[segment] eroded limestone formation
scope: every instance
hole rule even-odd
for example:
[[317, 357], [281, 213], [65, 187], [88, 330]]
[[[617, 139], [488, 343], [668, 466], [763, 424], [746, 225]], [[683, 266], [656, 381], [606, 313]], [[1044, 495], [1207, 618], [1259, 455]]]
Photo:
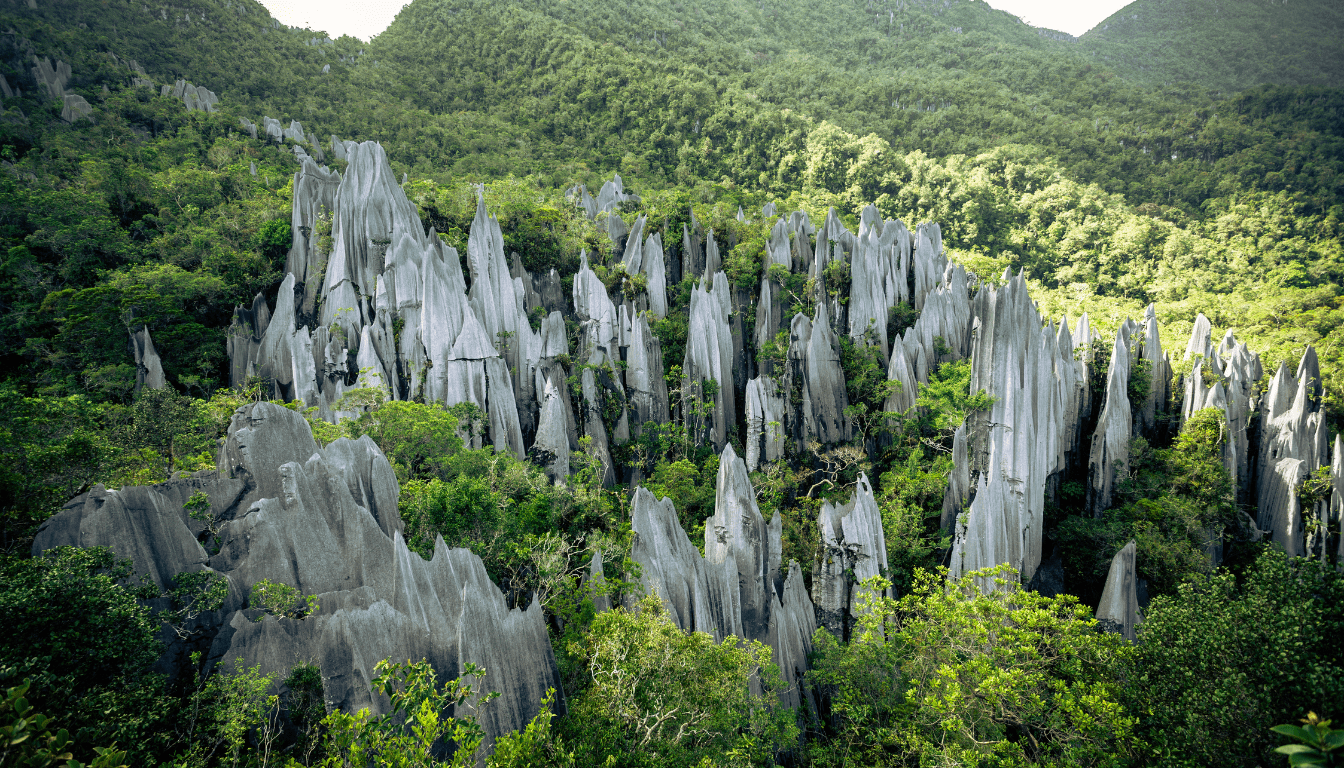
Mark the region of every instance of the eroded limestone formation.
[[[457, 677], [468, 661], [487, 669], [479, 688], [501, 693], [480, 719], [489, 741], [524, 726], [536, 715], [548, 688], [561, 688], [540, 605], [510, 609], [475, 554], [436, 542], [432, 559], [425, 560], [405, 547], [397, 507], [398, 486], [390, 465], [372, 441], [341, 439], [319, 450], [304, 419], [293, 411], [263, 401], [237, 411], [218, 459], [218, 470], [153, 486], [109, 491], [99, 487], [71, 502], [40, 531], [34, 542], [34, 554], [61, 545], [108, 546], [163, 588], [180, 572], [212, 570], [227, 581], [228, 595], [221, 610], [202, 617], [190, 630], [208, 641], [210, 662], [242, 660], [283, 676], [299, 661], [318, 661], [323, 671], [328, 704], [351, 712], [364, 706], [381, 713], [386, 704], [370, 691], [374, 663], [382, 659], [429, 659], [442, 679]], [[252, 585], [263, 579], [288, 584], [319, 598], [319, 612], [302, 620], [266, 618], [246, 600]], [[209, 555], [198, 539], [205, 525], [189, 517], [183, 506], [195, 491], [207, 494], [214, 523], [220, 526], [218, 554]], [[164, 659], [169, 666], [179, 663], [185, 646], [173, 644]]]
[[[674, 505], [667, 497], [659, 501], [643, 486], [635, 488], [631, 525], [637, 536], [631, 558], [641, 564], [641, 579], [648, 593], [658, 593], [679, 629], [709, 633], [719, 642], [731, 637], [760, 641], [772, 647], [772, 657], [789, 686], [780, 699], [785, 706], [798, 707], [806, 700], [816, 713], [815, 695], [802, 684], [817, 620], [797, 562], [790, 562], [787, 577], [781, 572], [781, 520], [777, 513], [768, 524], [760, 514], [744, 463], [728, 445], [721, 454], [714, 515], [705, 521], [705, 556], [701, 556], [680, 526]], [[844, 530], [857, 537], [865, 535], [860, 529], [868, 522], [861, 512]]]
[[880, 512], [869, 480], [861, 473], [852, 498], [847, 504], [838, 507], [824, 501], [818, 520], [823, 549], [813, 567], [812, 601], [816, 608], [818, 623], [838, 638], [847, 638], [858, 614], [862, 587], [857, 586], [870, 577], [886, 574], [888, 569], [887, 552]]
[[1099, 606], [1096, 612], [1096, 620], [1106, 630], [1120, 634], [1132, 643], [1136, 641], [1136, 630], [1142, 619], [1137, 596], [1137, 580], [1135, 560], [1137, 550], [1135, 541], [1131, 540], [1113, 557]]

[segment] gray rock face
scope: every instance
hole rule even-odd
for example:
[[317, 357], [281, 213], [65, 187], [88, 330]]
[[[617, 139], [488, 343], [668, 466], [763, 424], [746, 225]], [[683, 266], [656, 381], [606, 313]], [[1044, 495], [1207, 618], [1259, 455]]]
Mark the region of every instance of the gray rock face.
[[1132, 643], [1137, 640], [1136, 629], [1143, 619], [1138, 604], [1136, 587], [1137, 581], [1135, 561], [1136, 553], [1136, 542], [1132, 539], [1114, 556], [1106, 581], [1102, 597], [1096, 613], [1097, 620], [1103, 629], [1120, 634]]
[[727, 566], [738, 590], [737, 606], [740, 612], [740, 636], [750, 639], [765, 640], [768, 634], [773, 583], [770, 577], [770, 539], [765, 522], [756, 503], [754, 490], [748, 478], [745, 463], [738, 457], [730, 444], [724, 448], [720, 460], [716, 491], [714, 515], [705, 522], [705, 559], [711, 567]]
[[737, 575], [735, 563], [725, 560], [711, 572], [705, 560], [691, 543], [679, 523], [674, 505], [668, 497], [656, 502], [652, 493], [641, 486], [635, 490], [632, 508], [632, 527], [636, 536], [631, 558], [641, 564], [641, 581], [647, 594], [659, 594], [675, 624], [684, 631], [705, 632], [720, 640], [729, 635], [740, 636]]
[[971, 489], [970, 468], [967, 455], [968, 445], [966, 427], [962, 423], [954, 432], [952, 455], [953, 466], [949, 476], [949, 484], [945, 493], [940, 528], [943, 532], [950, 533], [956, 529], [958, 516], [965, 510], [970, 498]]
[[76, 94], [66, 94], [62, 99], [62, 111], [61, 116], [63, 120], [69, 123], [73, 123], [79, 120], [92, 120], [93, 107], [87, 102], [83, 96]]
[[713, 293], [697, 287], [692, 290], [685, 358], [683, 365], [683, 399], [687, 426], [698, 441], [707, 442], [718, 450], [726, 443], [735, 424], [735, 394], [733, 384], [733, 340], [729, 327], [729, 299], [717, 286]]
[[167, 384], [160, 358], [155, 348], [147, 326], [141, 326], [139, 331], [131, 334], [131, 344], [137, 372], [136, 392], [145, 387], [152, 389], [165, 389]]
[[847, 639], [854, 619], [858, 617], [862, 589], [856, 586], [867, 578], [888, 573], [887, 552], [880, 514], [871, 486], [865, 475], [861, 474], [853, 496], [848, 504], [837, 508], [829, 502], [824, 502], [818, 520], [823, 548], [813, 568], [812, 602], [815, 606], [819, 623], [837, 638]]
[[641, 564], [641, 578], [647, 592], [659, 594], [679, 629], [709, 633], [718, 641], [731, 637], [761, 640], [772, 648], [773, 657], [789, 687], [780, 697], [785, 706], [799, 706], [806, 702], [817, 712], [814, 693], [802, 685], [817, 619], [797, 562], [790, 562], [787, 579], [782, 577], [780, 560], [782, 521], [777, 513], [768, 524], [762, 519], [743, 463], [728, 446], [721, 457], [714, 515], [706, 521], [706, 556], [701, 556], [679, 525], [676, 510], [668, 498], [658, 502], [645, 487], [635, 488], [632, 523], [636, 536], [631, 558]]
[[320, 243], [319, 228], [323, 226], [330, 228], [338, 189], [341, 182], [340, 174], [308, 159], [301, 162], [301, 170], [295, 174], [293, 181], [293, 198], [291, 220], [291, 247], [287, 256], [286, 271], [295, 275], [297, 284], [303, 287], [302, 312], [312, 314], [321, 290], [329, 251], [332, 245]]
[[[245, 117], [240, 117], [240, 124], [244, 131], [248, 132], [251, 139], [256, 140], [258, 136], [257, 129], [257, 125], [247, 118]], [[253, 161], [252, 166], [252, 175], [256, 176], [255, 164]]]
[[53, 66], [50, 59], [45, 57], [41, 58], [34, 56], [33, 60], [34, 66], [31, 71], [38, 84], [39, 90], [44, 92], [47, 98], [53, 100], [61, 100], [66, 93], [66, 84], [71, 76], [72, 72], [69, 64], [58, 59]]
[[537, 435], [532, 449], [543, 452], [551, 458], [544, 463], [548, 476], [554, 481], [561, 481], [569, 476], [570, 446], [567, 428], [565, 407], [559, 390], [553, 382], [552, 377], [546, 377], [543, 395], [543, 405]]
[[1135, 434], [1154, 437], [1160, 419], [1165, 416], [1170, 396], [1168, 389], [1171, 377], [1169, 360], [1162, 350], [1154, 304], [1150, 304], [1146, 309], [1141, 339], [1137, 343], [1138, 358], [1147, 364], [1150, 381], [1149, 391], [1138, 411], [1134, 416]]
[[802, 422], [804, 438], [825, 445], [847, 442], [852, 436], [852, 427], [845, 413], [848, 403], [843, 370], [840, 365], [838, 345], [825, 312], [819, 307], [812, 321], [802, 314], [794, 316], [790, 331], [791, 342], [789, 352], [790, 376], [801, 377], [802, 405]]
[[661, 343], [649, 328], [647, 317], [642, 314], [632, 323], [626, 359], [625, 382], [630, 402], [630, 428], [633, 435], [641, 435], [643, 424], [650, 422], [660, 424], [667, 423], [669, 416], [669, 405], [662, 358]]
[[1089, 460], [1087, 506], [1095, 517], [1100, 518], [1102, 513], [1111, 506], [1117, 478], [1128, 472], [1129, 458], [1129, 446], [1132, 430], [1132, 420], [1128, 392], [1130, 365], [1130, 354], [1123, 328], [1117, 332], [1108, 373], [1106, 402], [1093, 437]]
[[[236, 659], [284, 675], [298, 660], [316, 660], [323, 669], [329, 704], [348, 710], [367, 706], [380, 713], [385, 705], [368, 689], [375, 662], [384, 658], [430, 660], [441, 678], [457, 677], [468, 661], [488, 671], [480, 689], [500, 691], [500, 699], [480, 718], [490, 744], [496, 736], [524, 727], [538, 711], [547, 687], [561, 688], [540, 605], [510, 610], [479, 559], [467, 550], [449, 550], [440, 538], [429, 562], [410, 552], [401, 537], [392, 469], [371, 440], [341, 440], [319, 452], [304, 419], [294, 412], [263, 402], [236, 412], [220, 460], [220, 472], [151, 487], [108, 492], [100, 488], [76, 500], [45, 526], [33, 544], [35, 554], [58, 545], [109, 546], [163, 586], [178, 572], [209, 567], [227, 577], [230, 592], [224, 608], [206, 630], [213, 636], [210, 661]], [[320, 612], [304, 620], [254, 620], [244, 601], [252, 585], [265, 577], [319, 596]], [[209, 558], [196, 539], [182, 505], [194, 490], [206, 490], [217, 519], [225, 522], [220, 553]]]
[[[187, 111], [215, 112], [219, 99], [217, 95], [203, 86], [196, 86], [187, 81], [179, 79], [165, 95], [169, 95], [176, 99], [182, 100]], [[163, 89], [168, 90], [166, 84]]]
[[251, 309], [236, 307], [227, 338], [227, 351], [230, 361], [230, 381], [232, 387], [241, 389], [246, 386], [248, 380], [259, 375], [261, 367], [261, 352], [262, 342], [270, 320], [269, 308], [263, 293], [258, 293], [253, 302]]
[[[1326, 528], [1332, 527], [1338, 530], [1344, 527], [1344, 440], [1337, 434], [1333, 448], [1331, 468], [1331, 496], [1327, 512], [1327, 521], [1330, 525]], [[1344, 563], [1344, 536], [1341, 535], [1336, 556], [1336, 563]], [[1321, 542], [1323, 556], [1329, 537], [1325, 537]]]
[[422, 229], [414, 207], [397, 184], [383, 148], [375, 142], [365, 142], [355, 146], [350, 155], [346, 173], [338, 184], [332, 218], [332, 250], [329, 256], [322, 290], [321, 327], [330, 327], [334, 324], [344, 329], [347, 339], [357, 339], [363, 326], [374, 320], [373, 301], [378, 276], [383, 272], [386, 254], [395, 236], [404, 233], [423, 243]]
[[1291, 555], [1303, 554], [1305, 546], [1303, 533], [1304, 525], [1297, 490], [1306, 476], [1327, 461], [1329, 448], [1321, 405], [1320, 372], [1314, 349], [1308, 347], [1299, 366], [1296, 380], [1288, 375], [1286, 368], [1282, 363], [1261, 401], [1261, 428], [1257, 494], [1257, 527], [1272, 533], [1272, 538]]
[[748, 470], [754, 472], [764, 463], [770, 463], [782, 458], [784, 450], [785, 421], [788, 417], [787, 404], [776, 382], [770, 376], [761, 376], [749, 381], [746, 392], [747, 438], [746, 447], [746, 462]]
[[[62, 118], [65, 122], [72, 123], [82, 119], [92, 120], [92, 107], [83, 96], [67, 91], [66, 85], [72, 73], [70, 65], [58, 59], [53, 66], [50, 59], [33, 56], [33, 61], [35, 65], [31, 70], [40, 90], [50, 99], [62, 102]], [[6, 82], [3, 89], [7, 98], [15, 95]]]
[[905, 414], [915, 407], [919, 390], [918, 383], [901, 338], [899, 336], [892, 339], [891, 352], [887, 373], [887, 381], [899, 383], [887, 398], [884, 408], [887, 412]]
[[949, 568], [953, 577], [1006, 562], [1017, 570], [1024, 583], [1030, 582], [1040, 564], [1046, 485], [1050, 475], [1060, 470], [1060, 424], [1072, 386], [1055, 373], [1075, 361], [1062, 359], [1056, 331], [1044, 322], [1030, 300], [1022, 274], [1015, 277], [1005, 271], [1002, 288], [982, 287], [974, 299], [975, 329], [970, 343], [972, 360], [971, 392], [987, 392], [996, 399], [990, 409], [969, 414], [966, 424], [973, 496], [968, 512], [957, 522]]
[[267, 137], [279, 143], [283, 142], [284, 136], [284, 130], [279, 120], [268, 116], [263, 116], [262, 121], [263, 132]]

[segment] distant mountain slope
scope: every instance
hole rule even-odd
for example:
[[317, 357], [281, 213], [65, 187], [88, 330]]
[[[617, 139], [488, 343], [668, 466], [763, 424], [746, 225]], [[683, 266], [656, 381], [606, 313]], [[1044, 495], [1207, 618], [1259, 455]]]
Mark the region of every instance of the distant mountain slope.
[[1136, 0], [1081, 37], [1078, 45], [1088, 56], [1130, 78], [1151, 83], [1194, 82], [1219, 91], [1235, 91], [1259, 85], [1339, 85], [1344, 79], [1344, 4], [1337, 0]]

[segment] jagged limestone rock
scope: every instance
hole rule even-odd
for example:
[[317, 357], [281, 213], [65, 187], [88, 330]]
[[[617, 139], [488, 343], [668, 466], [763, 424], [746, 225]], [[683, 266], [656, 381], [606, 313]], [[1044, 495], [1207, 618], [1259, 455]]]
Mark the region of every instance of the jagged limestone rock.
[[[258, 126], [246, 117], [240, 117], [240, 124], [243, 129], [248, 132], [251, 139], [256, 140], [258, 136]], [[252, 163], [253, 176], [256, 176], [255, 162]]]
[[[1330, 524], [1321, 530], [1332, 528], [1339, 530], [1344, 529], [1344, 439], [1340, 435], [1336, 435], [1332, 453], [1331, 474], [1331, 495], [1328, 508], [1326, 521]], [[1341, 535], [1336, 556], [1336, 563], [1344, 563], [1344, 536]], [[1325, 537], [1321, 544], [1323, 550], [1329, 539]]]
[[[705, 632], [720, 640], [729, 635], [741, 636], [737, 620], [741, 610], [736, 603], [738, 589], [734, 563], [726, 560], [710, 576], [705, 560], [686, 535], [679, 523], [674, 505], [667, 497], [658, 502], [651, 492], [641, 486], [635, 490], [632, 505], [632, 530], [637, 534], [630, 558], [641, 565], [641, 581], [647, 594], [658, 594], [668, 609], [670, 617], [681, 630]], [[709, 586], [712, 578], [716, 587]]]
[[631, 430], [634, 435], [641, 435], [643, 424], [650, 422], [661, 424], [668, 421], [669, 404], [662, 360], [661, 343], [649, 328], [647, 317], [642, 314], [632, 324], [632, 330], [627, 352], [625, 376], [626, 386], [629, 393]]
[[728, 321], [728, 297], [719, 292], [710, 293], [697, 286], [692, 290], [683, 374], [683, 405], [687, 426], [698, 442], [707, 442], [718, 451], [727, 442], [736, 414], [733, 381], [733, 342]]
[[884, 405], [884, 410], [894, 413], [905, 414], [915, 407], [919, 389], [915, 376], [909, 362], [906, 351], [900, 337], [894, 337], [892, 341], [892, 347], [887, 372], [887, 381], [897, 383], [889, 395]]
[[293, 180], [291, 224], [291, 246], [287, 256], [286, 271], [295, 275], [296, 282], [303, 290], [302, 313], [312, 315], [321, 290], [329, 252], [332, 246], [331, 242], [324, 241], [319, 231], [324, 228], [330, 233], [337, 191], [341, 182], [340, 174], [318, 165], [311, 159], [304, 159]]
[[79, 120], [92, 120], [93, 107], [87, 102], [83, 96], [76, 94], [67, 94], [62, 97], [62, 108], [61, 117], [65, 122], [73, 123]]
[[776, 382], [770, 376], [761, 376], [749, 381], [746, 392], [747, 440], [746, 445], [746, 462], [749, 471], [755, 471], [764, 463], [774, 462], [783, 456], [784, 450], [785, 421], [787, 417], [787, 403]]
[[705, 559], [710, 566], [718, 566], [728, 563], [739, 593], [736, 602], [740, 612], [741, 637], [763, 641], [767, 638], [770, 622], [771, 595], [774, 591], [770, 578], [770, 540], [766, 523], [759, 510], [745, 464], [737, 455], [731, 444], [723, 449], [720, 459], [713, 516], [705, 521]]
[[1128, 343], [1123, 328], [1117, 332], [1107, 379], [1106, 400], [1093, 437], [1088, 468], [1087, 508], [1098, 519], [1111, 505], [1118, 479], [1128, 473], [1129, 446], [1132, 430], [1132, 419], [1128, 393], [1130, 358]]
[[[169, 587], [174, 576], [183, 572], [195, 572], [205, 569], [208, 556], [190, 529], [187, 514], [179, 500], [161, 486], [132, 486], [110, 491], [100, 484], [64, 505], [61, 512], [45, 522], [34, 540], [33, 555], [61, 545], [86, 547], [103, 546], [111, 548], [118, 556], [135, 560], [137, 574], [147, 575], [156, 587], [163, 589]], [[235, 483], [237, 491], [241, 491], [242, 483]]]
[[1113, 558], [1096, 615], [1097, 620], [1103, 629], [1120, 634], [1132, 643], [1137, 640], [1136, 630], [1142, 619], [1137, 597], [1136, 554], [1136, 541], [1130, 540]]
[[[180, 571], [211, 568], [225, 577], [229, 588], [224, 607], [201, 625], [210, 664], [240, 658], [265, 673], [286, 673], [298, 660], [315, 661], [323, 668], [328, 703], [350, 712], [364, 706], [383, 713], [387, 702], [372, 695], [369, 685], [376, 661], [386, 658], [427, 658], [441, 677], [457, 677], [468, 661], [487, 669], [483, 688], [502, 693], [482, 722], [488, 741], [525, 726], [537, 713], [547, 688], [559, 688], [559, 680], [540, 605], [510, 610], [475, 554], [436, 542], [433, 559], [427, 561], [409, 551], [400, 534], [395, 481], [387, 461], [369, 439], [338, 441], [319, 452], [301, 415], [264, 401], [237, 411], [219, 460], [221, 470], [156, 486], [108, 492], [99, 488], [72, 503], [37, 535], [34, 553], [59, 545], [110, 546], [163, 587]], [[256, 621], [245, 603], [248, 590], [262, 578], [284, 583], [319, 597], [320, 610], [310, 618]], [[208, 559], [182, 506], [196, 489], [207, 492], [215, 518], [223, 523], [220, 552]]]
[[1155, 438], [1159, 419], [1165, 416], [1169, 399], [1168, 389], [1171, 377], [1169, 364], [1161, 346], [1158, 324], [1154, 305], [1149, 304], [1145, 311], [1145, 318], [1140, 339], [1133, 344], [1138, 353], [1138, 359], [1145, 361], [1149, 380], [1148, 392], [1134, 416], [1134, 434]]
[[262, 123], [263, 133], [270, 139], [272, 139], [278, 143], [282, 143], [284, 138], [284, 130], [279, 120], [268, 116], [263, 116]]
[[773, 627], [772, 660], [779, 668], [787, 687], [780, 695], [780, 703], [785, 707], [800, 708], [806, 702], [810, 712], [819, 712], [814, 690], [803, 682], [808, 668], [808, 658], [812, 651], [812, 638], [817, 627], [815, 611], [807, 592], [800, 566], [796, 561], [790, 561], [788, 575], [784, 582], [783, 591], [772, 610]]
[[595, 612], [599, 613], [612, 609], [611, 597], [606, 593], [606, 580], [603, 570], [604, 564], [602, 554], [600, 550], [594, 553], [590, 561], [589, 570], [586, 576], [586, 584], [590, 585], [590, 592]]
[[956, 529], [957, 518], [965, 508], [970, 499], [971, 484], [970, 467], [967, 454], [968, 448], [966, 427], [964, 423], [954, 431], [952, 455], [952, 467], [949, 477], [949, 482], [944, 498], [940, 527], [943, 532], [950, 533]]
[[847, 442], [852, 436], [852, 427], [845, 413], [848, 403], [844, 374], [840, 364], [838, 344], [830, 328], [826, 312], [819, 307], [812, 321], [800, 314], [795, 317], [791, 325], [790, 359], [802, 361], [796, 375], [802, 375], [802, 390], [803, 428], [806, 439], [825, 445]]
[[136, 391], [139, 392], [142, 388], [157, 389], [163, 389], [167, 387], [166, 379], [159, 356], [154, 346], [148, 326], [141, 326], [139, 331], [131, 334], [131, 344], [137, 372]]
[[1041, 319], [1029, 296], [1023, 274], [1014, 277], [1005, 269], [1003, 287], [982, 286], [974, 299], [975, 328], [970, 342], [972, 362], [970, 392], [985, 391], [995, 398], [991, 408], [969, 414], [966, 425], [974, 495], [970, 508], [957, 524], [949, 567], [951, 577], [1005, 563], [1017, 570], [1023, 582], [1030, 583], [1040, 563], [1046, 486], [1061, 453], [1055, 428], [1066, 403], [1062, 381], [1054, 374], [1063, 363], [1055, 331]]
[[1328, 459], [1328, 446], [1320, 397], [1320, 373], [1314, 349], [1309, 346], [1299, 365], [1296, 380], [1288, 376], [1286, 368], [1282, 363], [1261, 401], [1261, 418], [1260, 453], [1258, 461], [1257, 527], [1272, 533], [1273, 540], [1283, 546], [1291, 556], [1303, 553], [1303, 522], [1297, 492], [1302, 480]]
[[540, 456], [544, 456], [543, 463], [549, 477], [554, 481], [562, 481], [569, 475], [570, 461], [570, 444], [567, 428], [565, 406], [560, 392], [551, 378], [547, 377], [544, 384], [542, 410], [533, 449]]
[[1260, 496], [1261, 504], [1258, 509], [1257, 527], [1270, 533], [1273, 541], [1292, 557], [1305, 555], [1304, 518], [1298, 491], [1311, 472], [1305, 460], [1291, 458], [1281, 458], [1275, 463], [1271, 472], [1262, 475]]
[[1191, 337], [1184, 355], [1183, 360], [1189, 360], [1196, 356], [1206, 356], [1211, 343], [1212, 325], [1208, 318], [1202, 313], [1198, 313], [1194, 322]]
[[58, 59], [53, 66], [50, 59], [45, 57], [41, 58], [34, 56], [33, 61], [35, 65], [31, 70], [33, 77], [37, 81], [39, 90], [45, 91], [46, 97], [51, 100], [61, 100], [66, 94], [66, 85], [72, 73], [70, 65]]
[[226, 347], [230, 362], [230, 386], [237, 389], [245, 388], [250, 379], [259, 375], [261, 367], [261, 348], [263, 339], [270, 321], [270, 312], [263, 293], [258, 293], [254, 300], [250, 309], [245, 309], [241, 306], [235, 307], [233, 319], [227, 337]]
[[347, 339], [357, 339], [363, 325], [373, 320], [372, 304], [378, 276], [383, 272], [386, 254], [396, 233], [405, 233], [419, 243], [424, 243], [423, 230], [414, 207], [397, 184], [383, 148], [375, 142], [363, 142], [353, 148], [346, 171], [337, 188], [332, 219], [332, 249], [328, 259], [323, 285], [320, 324], [324, 327], [340, 326], [345, 329]]
[[837, 508], [829, 502], [824, 502], [818, 519], [822, 548], [813, 570], [812, 602], [815, 606], [819, 623], [838, 639], [847, 639], [853, 620], [858, 618], [859, 583], [873, 576], [888, 573], [886, 544], [880, 514], [869, 480], [861, 473], [853, 496], [847, 504]]

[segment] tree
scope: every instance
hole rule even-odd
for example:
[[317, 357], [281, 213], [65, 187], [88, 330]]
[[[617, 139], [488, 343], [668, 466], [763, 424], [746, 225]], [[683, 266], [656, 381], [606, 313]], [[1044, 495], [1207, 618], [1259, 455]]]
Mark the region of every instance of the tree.
[[1240, 581], [1230, 573], [1198, 574], [1182, 585], [1174, 596], [1157, 597], [1149, 604], [1133, 657], [1127, 660], [1125, 702], [1139, 717], [1138, 734], [1147, 743], [1147, 758], [1163, 764], [1198, 766], [1248, 766], [1272, 764], [1270, 727], [1298, 719], [1309, 709], [1326, 718], [1340, 715], [1344, 692], [1344, 600], [1344, 575], [1315, 561], [1291, 558], [1266, 548]]
[[571, 650], [583, 657], [588, 686], [573, 702], [564, 728], [581, 764], [697, 766], [704, 757], [728, 765], [771, 765], [776, 752], [792, 747], [798, 733], [793, 712], [779, 709], [777, 695], [783, 684], [777, 668], [771, 664], [769, 647], [757, 642], [730, 638], [719, 644], [702, 632], [683, 632], [675, 625], [657, 596], [647, 596], [630, 608], [619, 608], [597, 615], [582, 646]]
[[1118, 667], [1128, 648], [1117, 636], [1099, 632], [1088, 610], [1070, 596], [1045, 597], [1019, 588], [1016, 573], [1006, 565], [945, 582], [946, 572], [917, 571], [913, 590], [897, 601], [880, 595], [890, 584], [879, 576], [864, 581], [857, 632], [847, 645], [820, 628], [815, 635], [816, 662], [808, 678], [831, 692], [831, 711], [837, 724], [829, 739], [812, 744], [808, 754], [816, 765], [998, 765], [1041, 764], [1110, 766], [1124, 764], [1134, 749], [1133, 720], [1120, 705]]

